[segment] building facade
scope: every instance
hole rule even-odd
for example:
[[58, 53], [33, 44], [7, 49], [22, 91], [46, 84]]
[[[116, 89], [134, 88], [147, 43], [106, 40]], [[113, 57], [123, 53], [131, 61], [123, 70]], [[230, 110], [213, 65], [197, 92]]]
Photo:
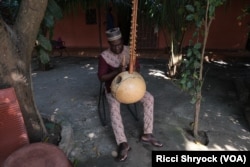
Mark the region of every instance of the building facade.
[[[81, 11], [77, 14], [66, 15], [63, 19], [56, 22], [54, 34], [54, 39], [60, 38], [64, 40], [68, 48], [84, 48], [103, 49], [109, 46], [106, 39], [105, 32], [108, 27], [114, 26], [125, 27], [124, 23], [130, 21], [130, 15], [122, 11], [103, 8], [97, 8], [93, 6], [87, 10]], [[250, 17], [248, 16], [241, 20], [236, 18], [242, 14], [242, 9], [248, 4], [250, 4], [249, 0], [233, 0], [226, 6], [221, 6], [216, 11], [216, 16], [211, 26], [207, 43], [207, 49], [226, 50], [245, 50], [248, 43], [248, 37], [250, 22]], [[166, 41], [162, 31], [151, 25], [147, 25], [144, 20], [139, 18], [138, 20], [137, 45], [138, 49], [164, 49], [170, 46]], [[185, 34], [183, 46], [188, 46], [192, 34], [191, 30]], [[127, 28], [123, 28], [122, 34], [123, 33], [125, 38], [125, 42], [128, 43], [129, 39], [129, 25]]]

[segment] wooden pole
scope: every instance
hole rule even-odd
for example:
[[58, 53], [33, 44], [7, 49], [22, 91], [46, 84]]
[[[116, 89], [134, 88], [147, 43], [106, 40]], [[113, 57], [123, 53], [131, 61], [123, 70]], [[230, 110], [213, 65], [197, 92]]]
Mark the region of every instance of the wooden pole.
[[136, 56], [136, 40], [137, 34], [136, 36], [137, 30], [137, 14], [138, 4], [138, 0], [133, 0], [132, 3], [133, 7], [132, 8], [131, 21], [131, 25], [130, 42], [130, 59], [129, 72], [130, 74], [133, 73], [135, 64]]

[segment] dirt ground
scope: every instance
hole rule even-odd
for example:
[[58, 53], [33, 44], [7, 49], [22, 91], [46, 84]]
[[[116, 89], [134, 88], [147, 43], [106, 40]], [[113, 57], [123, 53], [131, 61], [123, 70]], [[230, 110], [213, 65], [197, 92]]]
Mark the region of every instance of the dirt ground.
[[[166, 60], [162, 59], [140, 59], [142, 74], [146, 82], [147, 90], [153, 94], [155, 99], [154, 122], [154, 135], [164, 143], [163, 148], [155, 148], [151, 146], [140, 143], [139, 140], [143, 124], [142, 120], [143, 116], [142, 112], [139, 112], [140, 121], [136, 121], [122, 105], [122, 112], [126, 135], [129, 143], [132, 149], [129, 153], [128, 158], [125, 162], [115, 162], [113, 155], [116, 150], [116, 145], [110, 123], [106, 126], [102, 126], [98, 116], [97, 107], [99, 92], [99, 82], [97, 76], [97, 59], [94, 57], [56, 57], [51, 59], [55, 68], [48, 71], [43, 71], [35, 70], [36, 66], [34, 64], [32, 74], [36, 104], [41, 114], [61, 124], [63, 128], [62, 133], [62, 139], [60, 146], [71, 160], [75, 162], [77, 167], [143, 167], [148, 167], [152, 166], [151, 157], [152, 150], [165, 150], [163, 151], [175, 150], [250, 150], [250, 127], [247, 121], [242, 103], [240, 102], [234, 82], [235, 78], [240, 77], [249, 78], [249, 66], [240, 66], [228, 68], [228, 65], [216, 63], [205, 64], [205, 79], [203, 89], [203, 99], [201, 108], [199, 129], [206, 132], [209, 138], [209, 142], [207, 146], [196, 144], [188, 139], [185, 135], [185, 128], [189, 128], [189, 124], [193, 121], [194, 111], [194, 107], [190, 102], [190, 96], [186, 93], [181, 91], [178, 86], [164, 75]], [[139, 111], [143, 109], [139, 105]]]

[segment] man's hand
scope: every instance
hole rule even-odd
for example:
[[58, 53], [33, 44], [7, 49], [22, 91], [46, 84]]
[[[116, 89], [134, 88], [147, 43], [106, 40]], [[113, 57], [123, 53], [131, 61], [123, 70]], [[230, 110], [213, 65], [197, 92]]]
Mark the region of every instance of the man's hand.
[[122, 62], [120, 66], [121, 66], [122, 70], [122, 71], [126, 71], [127, 66], [126, 63], [126, 59], [125, 55], [123, 55], [122, 60]]
[[121, 69], [122, 67], [122, 73], [124, 70], [125, 72], [127, 68], [126, 64], [124, 67], [122, 64]]
[[119, 74], [120, 73], [126, 71], [127, 66], [120, 65], [116, 70]]

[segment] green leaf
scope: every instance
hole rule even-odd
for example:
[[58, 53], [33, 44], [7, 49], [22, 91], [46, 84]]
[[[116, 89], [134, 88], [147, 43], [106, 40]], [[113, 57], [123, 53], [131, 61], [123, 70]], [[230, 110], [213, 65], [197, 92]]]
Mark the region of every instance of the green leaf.
[[202, 45], [200, 44], [202, 43], [197, 42], [194, 46], [195, 49], [200, 49]]
[[193, 77], [194, 79], [198, 79], [198, 77], [197, 73], [193, 73]]
[[189, 14], [188, 16], [187, 14], [186, 20], [190, 21], [194, 20], [194, 14]]
[[188, 49], [187, 53], [187, 57], [191, 57], [192, 55], [192, 49]]
[[40, 53], [39, 56], [40, 54], [40, 59], [42, 64], [46, 64], [49, 63], [50, 59], [48, 54], [44, 49], [40, 48], [39, 53]]
[[195, 9], [200, 9], [201, 7], [201, 3], [199, 1], [195, 1], [194, 4], [194, 6], [197, 8]]
[[193, 97], [190, 102], [192, 103], [190, 104], [195, 104], [197, 100], [195, 99], [197, 98]]
[[39, 45], [44, 49], [48, 51], [51, 51], [52, 49], [51, 43], [50, 42], [47, 38], [40, 34], [39, 33], [37, 40], [39, 41]]
[[196, 31], [195, 31], [192, 36], [195, 37], [199, 36], [198, 35], [198, 32]]
[[194, 56], [195, 54], [197, 58], [200, 58], [201, 54], [199, 50], [195, 49], [194, 48], [193, 54], [194, 52]]
[[185, 84], [186, 82], [186, 78], [182, 78], [180, 82], [181, 84]]
[[44, 18], [44, 22], [46, 26], [46, 27], [51, 28], [55, 27], [54, 26], [55, 21], [54, 23], [54, 17], [47, 12], [46, 13]]
[[47, 10], [53, 15], [53, 17], [57, 18], [55, 19], [59, 19], [63, 18], [63, 15], [61, 9], [54, 0], [48, 0]]
[[201, 67], [200, 66], [200, 63], [197, 61], [194, 62], [194, 67], [197, 68]]
[[196, 24], [197, 27], [200, 28], [201, 28], [201, 27], [203, 23], [202, 21], [197, 21]]
[[190, 75], [191, 73], [191, 71], [189, 70], [187, 70], [185, 71], [186, 75]]
[[209, 17], [210, 19], [213, 15], [214, 17], [215, 11], [215, 6], [210, 6], [209, 9]]
[[188, 81], [187, 84], [187, 88], [190, 89], [193, 85], [194, 84], [190, 81]]
[[194, 8], [192, 5], [186, 5], [186, 9], [190, 12], [194, 12], [195, 9]]

